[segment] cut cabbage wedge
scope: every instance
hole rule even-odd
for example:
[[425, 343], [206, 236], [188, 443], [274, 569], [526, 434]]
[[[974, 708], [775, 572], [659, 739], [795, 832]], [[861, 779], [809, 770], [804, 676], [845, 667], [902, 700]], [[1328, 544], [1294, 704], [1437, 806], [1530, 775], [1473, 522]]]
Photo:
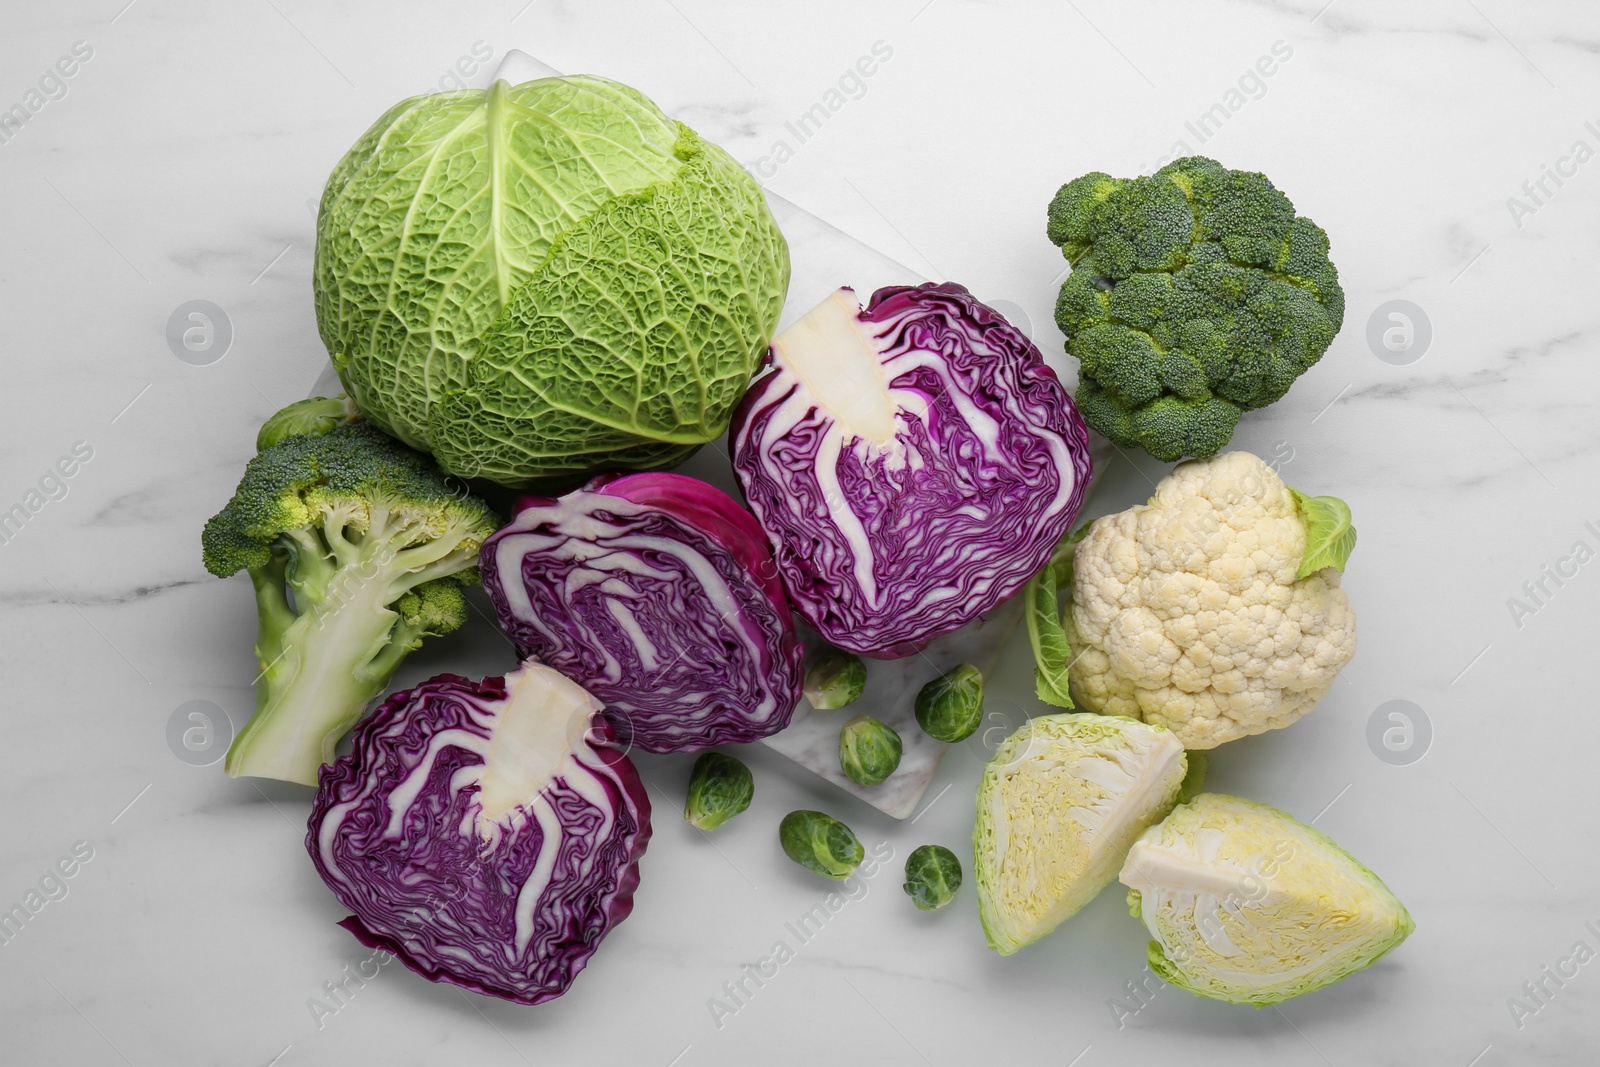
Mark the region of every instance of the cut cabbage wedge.
[[1219, 794], [1201, 793], [1144, 834], [1131, 848], [1119, 879], [1129, 887], [1129, 910], [1145, 923], [1153, 939], [1147, 948], [1151, 969], [1163, 979], [1207, 998], [1265, 1007], [1324, 987], [1368, 966], [1401, 943], [1415, 927], [1405, 907], [1377, 876], [1321, 833], [1270, 806]]
[[1167, 729], [1120, 717], [1065, 713], [1035, 717], [1004, 741], [986, 765], [978, 790], [973, 863], [982, 924], [990, 947], [1007, 956], [1046, 935], [1077, 912], [1112, 880], [1133, 840], [1172, 810], [1187, 769], [1182, 744]]

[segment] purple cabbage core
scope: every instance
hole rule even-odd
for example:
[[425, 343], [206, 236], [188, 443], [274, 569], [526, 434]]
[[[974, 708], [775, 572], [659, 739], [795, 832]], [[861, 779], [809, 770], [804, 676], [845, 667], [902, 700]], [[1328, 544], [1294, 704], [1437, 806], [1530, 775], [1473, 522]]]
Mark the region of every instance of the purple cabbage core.
[[781, 336], [766, 367], [735, 412], [731, 432], [734, 468], [754, 516], [768, 533], [783, 584], [797, 612], [830, 644], [865, 655], [892, 658], [913, 654], [934, 637], [959, 627], [1014, 593], [1042, 567], [1079, 510], [1092, 472], [1086, 428], [1067, 392], [1029, 339], [958, 284], [880, 288], [857, 318], [856, 331], [877, 358], [894, 408], [894, 441], [870, 442], [842, 431], [840, 419], [811, 395], [798, 369], [783, 358]]
[[602, 718], [584, 709], [568, 751], [549, 754], [557, 773], [485, 839], [474, 775], [483, 770], [498, 708], [508, 699], [504, 678], [475, 682], [446, 673], [391, 697], [353, 732], [353, 753], [323, 767], [309, 825], [307, 847], [320, 876], [353, 914], [340, 923], [368, 947], [386, 950], [423, 977], [525, 1004], [536, 1004], [563, 994], [607, 933], [631, 912], [640, 859], [650, 835], [650, 807], [643, 782]]

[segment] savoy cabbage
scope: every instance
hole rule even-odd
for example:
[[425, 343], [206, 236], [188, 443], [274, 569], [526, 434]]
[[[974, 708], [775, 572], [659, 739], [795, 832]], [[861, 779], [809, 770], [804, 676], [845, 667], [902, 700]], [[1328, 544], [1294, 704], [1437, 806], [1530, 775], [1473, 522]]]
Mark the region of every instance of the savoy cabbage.
[[636, 90], [593, 76], [572, 76], [411, 98], [390, 109], [349, 151], [330, 177], [320, 206], [314, 282], [320, 334], [350, 395], [367, 419], [414, 447], [432, 451], [447, 472], [523, 487], [576, 478], [599, 468], [649, 469], [673, 465], [720, 434], [770, 341], [788, 284], [788, 248], [756, 183], [726, 152], [669, 118]]

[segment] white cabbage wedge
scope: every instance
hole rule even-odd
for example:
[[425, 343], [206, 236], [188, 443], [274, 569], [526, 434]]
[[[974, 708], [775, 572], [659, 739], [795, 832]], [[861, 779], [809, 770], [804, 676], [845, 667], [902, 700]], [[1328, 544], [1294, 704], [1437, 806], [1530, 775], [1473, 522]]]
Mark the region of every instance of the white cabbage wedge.
[[1377, 876], [1320, 832], [1269, 806], [1221, 794], [1202, 793], [1143, 834], [1129, 852], [1119, 879], [1130, 888], [1129, 910], [1145, 922], [1152, 938], [1148, 951], [1150, 968], [1163, 979], [1207, 998], [1264, 1006], [1319, 989], [1364, 968], [1400, 944], [1415, 927], [1405, 907]]
[[1184, 748], [1169, 730], [1130, 719], [1090, 714], [1055, 714], [1033, 718], [1003, 742], [985, 767], [977, 795], [977, 818], [974, 834], [974, 868], [982, 923], [990, 946], [1006, 956], [1044, 936], [1081, 909], [1112, 880], [1133, 840], [1172, 810], [1187, 769]]

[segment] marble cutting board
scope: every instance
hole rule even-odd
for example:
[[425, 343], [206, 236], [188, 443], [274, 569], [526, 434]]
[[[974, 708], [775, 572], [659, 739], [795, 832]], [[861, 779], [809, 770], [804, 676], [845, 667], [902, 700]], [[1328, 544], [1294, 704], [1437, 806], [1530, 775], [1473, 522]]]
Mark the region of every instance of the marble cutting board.
[[[790, 726], [762, 743], [893, 817], [904, 820], [914, 812], [949, 745], [931, 739], [917, 726], [913, 712], [916, 693], [927, 681], [962, 663], [971, 663], [987, 675], [1021, 618], [1020, 600], [1013, 598], [958, 630], [934, 640], [922, 653], [898, 660], [868, 661], [868, 685], [861, 698], [847, 708], [818, 712], [802, 697]], [[852, 285], [864, 299], [883, 285], [922, 283], [930, 279], [767, 189], [768, 202], [791, 248], [791, 280], [779, 327], [780, 331], [842, 285]], [[899, 732], [904, 747], [901, 764], [889, 779], [875, 786], [858, 786], [840, 770], [837, 751], [838, 732], [843, 723], [857, 714], [871, 714]], [[724, 437], [698, 453], [678, 470], [715, 485], [741, 500]], [[559, 73], [524, 52], [512, 50], [492, 77], [476, 79], [485, 86], [496, 77], [514, 83]], [[307, 395], [331, 395], [343, 389], [330, 363]], [[1018, 326], [1031, 333], [1025, 314], [1007, 301], [991, 299]], [[1106, 443], [1096, 439], [1095, 470], [1100, 472], [1114, 453]], [[819, 641], [807, 632], [807, 660]]]
[[[802, 697], [789, 727], [761, 742], [896, 819], [908, 818], [915, 810], [949, 746], [923, 733], [914, 716], [915, 697], [924, 684], [962, 663], [971, 663], [988, 677], [1022, 615], [1021, 597], [1012, 597], [964, 627], [934, 640], [920, 653], [897, 660], [867, 661], [868, 681], [862, 696], [844, 709], [816, 710]], [[838, 738], [841, 725], [858, 714], [870, 714], [898, 732], [904, 749], [900, 765], [885, 782], [863, 787], [849, 780], [839, 767]], [[807, 633], [807, 656], [823, 642]]]

